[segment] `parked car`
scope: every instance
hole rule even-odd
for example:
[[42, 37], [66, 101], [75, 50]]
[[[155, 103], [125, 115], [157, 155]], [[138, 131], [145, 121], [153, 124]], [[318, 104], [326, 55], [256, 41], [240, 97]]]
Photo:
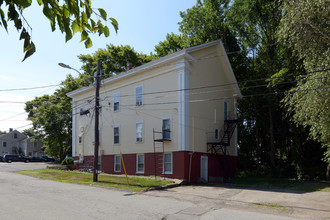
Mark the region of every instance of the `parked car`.
[[51, 158], [47, 156], [42, 156], [43, 161], [46, 162], [55, 162], [55, 159], [53, 158]]
[[44, 162], [43, 158], [39, 157], [31, 157], [30, 160], [31, 158], [31, 162]]
[[3, 162], [3, 156], [0, 156], [0, 162]]
[[31, 159], [30, 158], [18, 155], [4, 155], [3, 160], [3, 161], [8, 163], [15, 162], [26, 162], [26, 163], [31, 161]]

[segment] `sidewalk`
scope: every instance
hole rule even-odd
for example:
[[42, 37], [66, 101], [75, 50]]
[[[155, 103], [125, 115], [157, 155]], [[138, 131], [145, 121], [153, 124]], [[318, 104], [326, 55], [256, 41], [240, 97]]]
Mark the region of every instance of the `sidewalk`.
[[217, 207], [224, 207], [234, 209], [240, 209], [249, 210], [255, 212], [270, 213], [276, 215], [286, 216], [305, 219], [330, 219], [330, 192], [313, 192], [293, 191], [275, 190], [245, 189], [229, 187], [193, 186], [182, 186], [174, 188], [147, 192], [144, 194], [160, 197], [169, 197], [198, 204], [204, 203], [210, 206]]

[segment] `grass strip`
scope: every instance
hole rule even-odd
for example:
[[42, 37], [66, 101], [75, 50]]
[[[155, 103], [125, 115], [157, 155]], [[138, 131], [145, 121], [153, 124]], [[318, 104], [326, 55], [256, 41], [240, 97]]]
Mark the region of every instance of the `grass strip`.
[[269, 208], [281, 211], [282, 212], [288, 212], [286, 208], [283, 206], [278, 204], [272, 203], [253, 203], [254, 206], [263, 207]]
[[93, 174], [76, 171], [66, 171], [50, 169], [38, 169], [36, 170], [19, 171], [19, 173], [37, 177], [44, 179], [56, 181], [61, 182], [79, 184], [92, 185], [106, 187], [117, 188], [137, 192], [143, 191], [152, 188], [161, 187], [174, 182], [171, 181], [159, 179], [156, 180], [152, 178], [142, 177], [129, 177], [129, 185], [127, 184], [125, 176], [118, 176], [103, 174], [98, 174], [98, 182], [93, 182]]
[[234, 179], [229, 182], [229, 184], [236, 185], [240, 185], [248, 188], [277, 189], [295, 190], [300, 191], [317, 191], [330, 192], [330, 182], [328, 181], [300, 180], [284, 178], [259, 177], [254, 177], [248, 176], [250, 177], [241, 177]]

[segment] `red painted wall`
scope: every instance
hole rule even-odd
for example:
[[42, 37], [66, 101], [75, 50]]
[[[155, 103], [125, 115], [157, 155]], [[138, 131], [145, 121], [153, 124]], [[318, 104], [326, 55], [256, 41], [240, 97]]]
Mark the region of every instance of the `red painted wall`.
[[[190, 162], [190, 156], [189, 152], [185, 151], [172, 152], [173, 168], [173, 174], [167, 174], [164, 176], [171, 178], [184, 179], [191, 183], [198, 182], [200, 177], [201, 167], [200, 162], [200, 158], [204, 155], [208, 157], [208, 172], [209, 180], [216, 178], [224, 177], [223, 167], [221, 165], [216, 155], [207, 153], [203, 153], [197, 152], [191, 153], [191, 169], [189, 170]], [[156, 153], [156, 158], [153, 152], [144, 154], [145, 162], [144, 169], [145, 167], [144, 174], [136, 173], [136, 154], [123, 154], [123, 157], [127, 173], [127, 174], [132, 175], [147, 175], [147, 176], [155, 174], [155, 158], [156, 160], [156, 175], [160, 176], [164, 175], [162, 174], [163, 168], [162, 153]], [[102, 164], [101, 166], [102, 172], [113, 174], [124, 174], [123, 163], [121, 166], [121, 172], [114, 172], [114, 155], [102, 155]], [[227, 156], [227, 173], [228, 177], [234, 177], [236, 174], [236, 157], [232, 156]], [[84, 163], [86, 164], [93, 164], [93, 156], [84, 156]], [[76, 164], [76, 168], [79, 169], [83, 164]], [[221, 156], [223, 162], [225, 157]], [[75, 157], [75, 161], [79, 159], [78, 157]], [[190, 171], [190, 180], [189, 177], [189, 171]]]

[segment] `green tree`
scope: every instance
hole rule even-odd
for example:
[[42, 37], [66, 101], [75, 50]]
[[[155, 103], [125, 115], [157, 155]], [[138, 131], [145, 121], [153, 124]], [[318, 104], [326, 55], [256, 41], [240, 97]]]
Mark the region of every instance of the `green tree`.
[[280, 40], [286, 40], [293, 49], [294, 54], [300, 58], [303, 62], [303, 66], [308, 73], [304, 76], [298, 76], [297, 79], [301, 81], [288, 93], [283, 101], [287, 108], [290, 115], [292, 115], [295, 123], [309, 129], [310, 137], [314, 140], [322, 143], [326, 147], [325, 158], [330, 168], [330, 92], [329, 88], [330, 82], [330, 76], [329, 65], [330, 61], [329, 46], [330, 35], [329, 12], [329, 2], [326, 0], [313, 1], [303, 0], [289, 0], [284, 2], [283, 7], [284, 17], [283, 15], [281, 27], [278, 33]]
[[63, 87], [59, 89], [52, 95], [44, 95], [26, 103], [25, 110], [28, 114], [28, 120], [31, 120], [33, 124], [33, 131], [36, 135], [36, 138], [42, 140], [45, 145], [45, 152], [49, 155], [54, 157], [60, 160], [64, 160], [65, 156], [71, 153], [72, 110], [71, 100], [65, 94], [69, 92], [81, 87], [84, 82], [84, 77], [74, 78], [70, 75], [61, 83]]
[[231, 53], [228, 54], [233, 70], [239, 78], [241, 75], [246, 73], [246, 65], [245, 52], [240, 50], [241, 48], [235, 36], [229, 27], [226, 21], [226, 15], [229, 2], [228, 0], [205, 0], [203, 1], [197, 0], [196, 5], [185, 11], [180, 13], [182, 20], [179, 24], [180, 35], [171, 34], [167, 34], [166, 39], [155, 46], [156, 55], [157, 57], [164, 56], [182, 49], [221, 39], [226, 50]]
[[176, 52], [182, 49], [187, 48], [187, 40], [185, 35], [177, 35], [173, 33], [166, 35], [166, 39], [164, 41], [160, 41], [158, 45], [155, 46], [155, 48], [156, 56], [159, 57], [165, 56], [172, 53]]
[[112, 44], [106, 46], [106, 49], [101, 49], [97, 50], [94, 54], [80, 55], [78, 57], [83, 64], [82, 68], [86, 74], [92, 75], [97, 69], [97, 62], [99, 59], [102, 63], [102, 68], [103, 74], [107, 77], [118, 74], [127, 70], [128, 65], [132, 68], [139, 66], [154, 59], [154, 57], [150, 55], [146, 55], [141, 53], [136, 52], [133, 48], [128, 45], [122, 46], [124, 45], [116, 46]]
[[28, 137], [33, 137], [37, 136], [37, 135], [34, 130], [33, 128], [28, 128], [30, 129], [26, 129], [21, 132], [23, 134], [27, 136]]
[[[96, 9], [92, 8], [91, 0], [65, 0], [61, 5], [59, 0], [37, 0], [36, 2], [42, 7], [42, 11], [45, 17], [49, 20], [52, 31], [55, 31], [56, 27], [63, 33], [65, 33], [65, 40], [67, 41], [71, 39], [75, 33], [80, 32], [81, 34], [81, 41], [84, 41], [86, 48], [92, 47], [92, 42], [89, 36], [90, 33], [97, 33], [100, 35], [104, 34], [104, 36], [108, 37], [110, 33], [108, 26], [102, 23], [109, 19], [116, 32], [118, 29], [118, 22], [113, 18], [109, 18], [105, 10], [101, 8]], [[0, 0], [0, 24], [7, 32], [8, 21], [13, 21], [15, 27], [20, 33], [20, 40], [24, 40], [24, 51], [25, 55], [23, 61], [30, 56], [36, 51], [36, 47], [31, 38], [32, 34], [32, 27], [30, 27], [28, 22], [24, 16], [24, 10], [32, 5], [32, 0]]]

